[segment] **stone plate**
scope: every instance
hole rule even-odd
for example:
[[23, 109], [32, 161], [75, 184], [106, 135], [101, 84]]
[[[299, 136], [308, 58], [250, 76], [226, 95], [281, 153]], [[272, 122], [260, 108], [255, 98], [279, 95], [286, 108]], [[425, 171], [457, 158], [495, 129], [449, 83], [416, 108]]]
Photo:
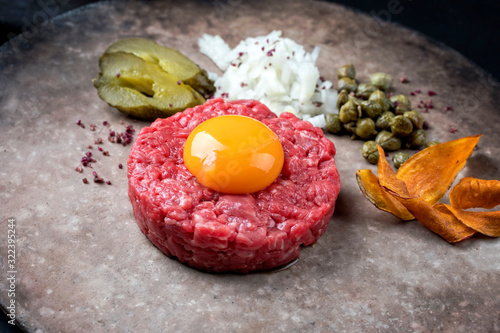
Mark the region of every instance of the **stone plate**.
[[[404, 223], [387, 213], [379, 211], [363, 197], [355, 182], [355, 171], [362, 168], [376, 169], [360, 157], [361, 141], [351, 141], [349, 137], [329, 137], [337, 146], [337, 163], [343, 185], [332, 222], [315, 246], [304, 249], [298, 263], [283, 271], [242, 275], [213, 275], [196, 271], [164, 256], [140, 231], [133, 217], [127, 193], [126, 168], [119, 169], [120, 162], [125, 165], [130, 147], [107, 142], [106, 120], [115, 131], [123, 131], [128, 123], [138, 130], [149, 123], [135, 122], [100, 101], [90, 81], [97, 73], [97, 59], [108, 45], [121, 37], [144, 36], [178, 49], [207, 70], [218, 71], [214, 64], [198, 51], [197, 40], [203, 33], [220, 34], [232, 47], [246, 37], [264, 35], [277, 28], [310, 51], [315, 44], [322, 48], [317, 64], [323, 77], [335, 81], [337, 67], [347, 63], [355, 63], [359, 79], [366, 82], [370, 74], [380, 70], [395, 76], [395, 91], [408, 94], [418, 88], [424, 93], [411, 98], [414, 105], [431, 98], [425, 93], [432, 89], [434, 108], [424, 115], [429, 124], [428, 139], [442, 141], [483, 133], [479, 146], [460, 175], [498, 180], [500, 166], [498, 83], [458, 53], [403, 27], [392, 24], [388, 15], [376, 19], [327, 2], [222, 0], [216, 1], [101, 2], [55, 18], [40, 28], [32, 28], [0, 49], [0, 150], [1, 264], [2, 270], [0, 302], [4, 309], [14, 300], [17, 323], [32, 332], [140, 332], [223, 331], [402, 332], [406, 331], [485, 332], [500, 331], [500, 241], [485, 237], [475, 237], [455, 246], [447, 243], [416, 221]], [[94, 147], [92, 151], [96, 159], [92, 169], [113, 185], [92, 183], [91, 169], [86, 168], [82, 174], [75, 172], [80, 160], [99, 136], [106, 140], [102, 146], [111, 156], [105, 156]], [[12, 268], [7, 255], [8, 219], [15, 221], [15, 264]], [[402, 74], [410, 78], [408, 85], [398, 82]], [[11, 287], [7, 271], [14, 271], [15, 280]], [[83, 129], [74, 123], [79, 119], [87, 126]], [[90, 184], [83, 184], [82, 177], [88, 177]], [[4, 292], [14, 286], [14, 295]], [[441, 112], [449, 104], [454, 110]]]

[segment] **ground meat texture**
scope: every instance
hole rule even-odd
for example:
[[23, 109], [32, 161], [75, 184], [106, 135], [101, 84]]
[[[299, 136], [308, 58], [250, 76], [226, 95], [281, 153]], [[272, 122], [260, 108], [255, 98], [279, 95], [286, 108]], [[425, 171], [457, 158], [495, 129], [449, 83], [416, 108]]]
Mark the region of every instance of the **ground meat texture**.
[[[334, 211], [336, 199], [340, 190], [339, 176], [335, 164], [335, 146], [324, 135], [322, 130], [286, 112], [278, 117], [263, 104], [252, 100], [226, 101], [219, 98], [164, 119], [158, 119], [152, 125], [141, 130], [132, 148], [128, 162], [129, 194], [134, 214], [143, 233], [166, 255], [197, 269], [212, 272], [237, 272], [242, 273], [279, 267], [298, 258], [301, 246], [313, 245], [325, 231]], [[270, 186], [252, 194], [223, 194], [202, 186], [183, 164], [183, 148], [188, 135], [197, 125], [210, 118], [229, 114], [249, 116], [261, 121], [277, 134], [283, 147], [285, 158], [281, 174]]]

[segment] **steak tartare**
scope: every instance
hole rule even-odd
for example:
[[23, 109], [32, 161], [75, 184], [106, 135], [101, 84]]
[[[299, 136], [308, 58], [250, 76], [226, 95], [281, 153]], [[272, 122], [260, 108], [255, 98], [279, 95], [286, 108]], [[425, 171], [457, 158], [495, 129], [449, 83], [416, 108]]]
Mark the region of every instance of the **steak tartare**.
[[[135, 216], [142, 231], [156, 247], [168, 256], [197, 269], [212, 272], [237, 272], [242, 273], [279, 267], [298, 258], [301, 246], [307, 246], [316, 242], [325, 231], [334, 211], [336, 199], [340, 190], [340, 182], [334, 159], [335, 148], [332, 142], [326, 138], [321, 130], [289, 113], [282, 113], [279, 118], [263, 104], [252, 100], [227, 101], [217, 98], [164, 119], [157, 119], [152, 125], [141, 130], [132, 148], [128, 161], [129, 195]], [[278, 136], [284, 150], [284, 164], [280, 175], [271, 185], [257, 192], [248, 194], [223, 194], [201, 185], [185, 166], [183, 160], [183, 150], [185, 142], [191, 131], [205, 120], [221, 115], [239, 115], [251, 117], [264, 123]]]

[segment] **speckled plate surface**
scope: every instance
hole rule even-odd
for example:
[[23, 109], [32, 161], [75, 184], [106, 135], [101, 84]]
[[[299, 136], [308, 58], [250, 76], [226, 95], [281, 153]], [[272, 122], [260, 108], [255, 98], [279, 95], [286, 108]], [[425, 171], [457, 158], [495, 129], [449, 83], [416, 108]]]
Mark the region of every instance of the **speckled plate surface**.
[[[126, 122], [138, 130], [148, 123], [134, 122], [99, 99], [91, 82], [97, 71], [97, 59], [107, 45], [122, 37], [144, 36], [180, 50], [207, 70], [217, 71], [215, 66], [197, 50], [197, 39], [203, 33], [220, 34], [233, 46], [246, 37], [266, 34], [277, 28], [310, 50], [316, 44], [322, 48], [317, 64], [323, 77], [335, 81], [337, 67], [354, 62], [359, 80], [366, 81], [374, 71], [385, 71], [397, 78], [403, 75], [410, 77], [410, 84], [395, 83], [395, 90], [407, 94], [418, 88], [438, 92], [432, 99], [435, 108], [424, 115], [431, 126], [427, 133], [429, 139], [443, 141], [483, 133], [479, 146], [460, 175], [498, 180], [500, 173], [498, 83], [457, 53], [405, 28], [382, 22], [330, 3], [305, 1], [220, 1], [103, 2], [69, 13], [0, 49], [0, 168], [1, 246], [0, 265], [2, 269], [0, 304], [5, 308], [15, 298], [17, 319], [29, 332], [187, 332], [191, 331], [346, 332], [491, 332], [500, 331], [500, 240], [477, 236], [453, 247], [415, 221], [405, 223], [375, 208], [364, 199], [355, 182], [355, 170], [374, 167], [366, 163], [359, 154], [362, 142], [343, 137], [330, 137], [337, 147], [337, 164], [343, 185], [329, 229], [314, 247], [303, 249], [300, 260], [286, 271], [245, 275], [211, 275], [196, 271], [162, 255], [138, 229], [128, 200], [126, 170], [117, 168], [120, 163], [125, 165], [130, 148], [107, 142], [106, 120], [114, 130], [123, 131]], [[73, 171], [98, 136], [106, 140], [102, 146], [111, 156], [104, 156], [94, 147], [94, 171], [113, 184], [83, 184], [82, 177], [93, 178], [88, 168], [81, 174]], [[8, 296], [7, 219], [14, 218], [16, 229], [15, 297]], [[414, 105], [430, 97], [422, 94], [411, 98]], [[79, 118], [86, 125], [85, 129], [74, 124]], [[440, 111], [449, 104], [454, 111]], [[89, 129], [92, 123], [97, 125], [95, 132]]]

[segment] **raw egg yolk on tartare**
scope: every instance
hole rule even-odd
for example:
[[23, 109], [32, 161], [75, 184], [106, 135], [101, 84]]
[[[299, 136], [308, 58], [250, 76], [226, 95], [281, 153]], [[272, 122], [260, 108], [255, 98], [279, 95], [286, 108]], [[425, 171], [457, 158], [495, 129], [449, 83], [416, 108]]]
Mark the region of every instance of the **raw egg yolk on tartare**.
[[185, 165], [201, 184], [218, 192], [235, 194], [252, 193], [260, 190], [270, 185], [280, 174], [284, 161], [283, 149], [278, 137], [271, 129], [261, 122], [250, 117], [235, 115], [226, 115], [209, 119], [199, 125], [190, 133], [185, 144], [183, 156]]

